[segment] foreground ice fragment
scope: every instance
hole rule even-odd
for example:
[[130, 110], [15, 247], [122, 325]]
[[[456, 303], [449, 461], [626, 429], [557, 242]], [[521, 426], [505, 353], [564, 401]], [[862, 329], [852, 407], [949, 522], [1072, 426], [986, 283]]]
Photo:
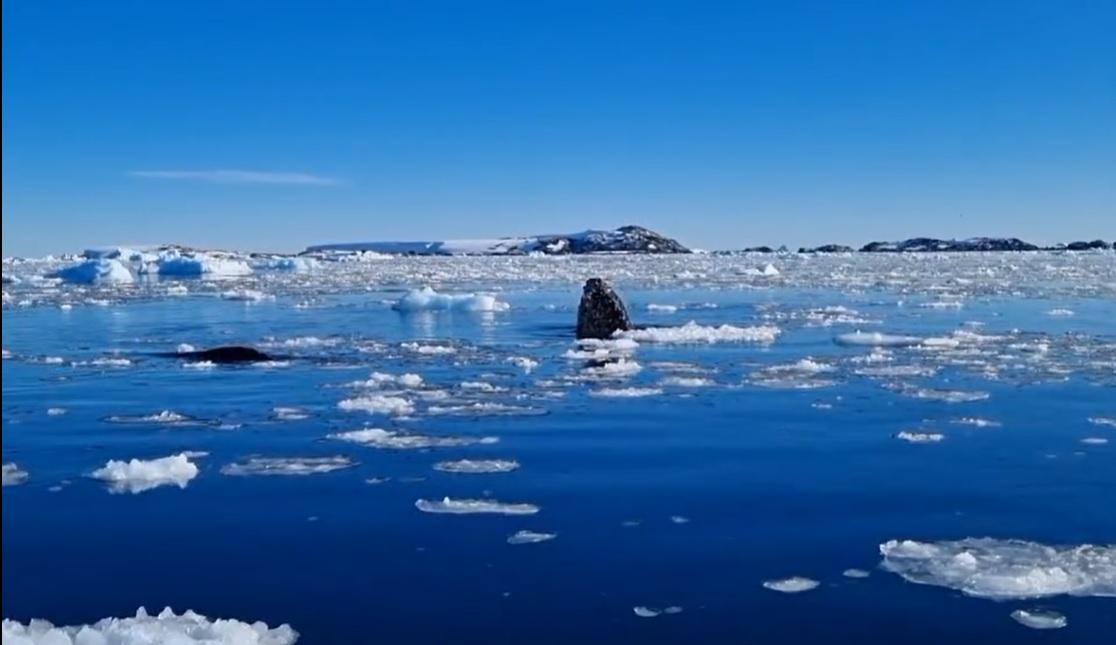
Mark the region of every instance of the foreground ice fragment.
[[2, 487], [18, 485], [24, 483], [28, 477], [28, 473], [20, 469], [16, 463], [7, 463], [2, 466]]
[[468, 474], [506, 473], [511, 472], [519, 468], [519, 464], [516, 460], [488, 459], [473, 460], [467, 459], [440, 462], [434, 465], [434, 469], [445, 472]]
[[33, 619], [26, 625], [17, 621], [5, 619], [2, 624], [2, 637], [4, 645], [151, 645], [157, 643], [223, 645], [291, 645], [297, 641], [298, 633], [286, 624], [273, 628], [262, 622], [248, 623], [233, 619], [211, 619], [189, 610], [177, 615], [168, 607], [156, 616], [150, 616], [141, 606], [133, 618], [106, 618], [90, 625], [56, 626], [44, 620]]
[[416, 449], [465, 446], [476, 444], [492, 444], [498, 441], [498, 437], [438, 436], [427, 435], [374, 428], [366, 428], [328, 435], [331, 438], [377, 448], [392, 449]]
[[951, 588], [972, 596], [997, 599], [1036, 598], [1061, 595], [1084, 596], [1116, 596], [1116, 545], [1049, 546], [1023, 540], [984, 538], [967, 538], [957, 541], [923, 542], [912, 540], [891, 540], [880, 545], [883, 568], [899, 575], [911, 582]]
[[725, 324], [718, 326], [703, 326], [693, 320], [683, 325], [675, 327], [652, 327], [632, 330], [616, 333], [620, 337], [642, 342], [688, 344], [730, 342], [745, 342], [768, 343], [773, 342], [780, 333], [779, 328], [768, 325], [741, 327]]

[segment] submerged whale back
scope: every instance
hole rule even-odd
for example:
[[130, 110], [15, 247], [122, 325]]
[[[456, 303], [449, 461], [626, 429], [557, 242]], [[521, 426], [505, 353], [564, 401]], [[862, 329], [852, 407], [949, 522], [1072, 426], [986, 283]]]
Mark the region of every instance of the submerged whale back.
[[608, 339], [617, 331], [630, 330], [631, 323], [624, 303], [612, 288], [600, 278], [591, 278], [585, 283], [578, 311], [576, 335], [578, 339], [592, 338], [597, 339]]
[[254, 348], [245, 346], [222, 346], [204, 350], [180, 353], [176, 356], [186, 359], [219, 363], [254, 362], [271, 360], [270, 356]]

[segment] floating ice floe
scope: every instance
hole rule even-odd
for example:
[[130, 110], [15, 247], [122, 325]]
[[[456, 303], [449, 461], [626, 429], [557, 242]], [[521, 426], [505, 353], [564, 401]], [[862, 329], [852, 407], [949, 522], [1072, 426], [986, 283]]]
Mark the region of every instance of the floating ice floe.
[[220, 297], [226, 300], [249, 302], [260, 302], [266, 300], [274, 300], [275, 296], [258, 290], [250, 289], [234, 289], [221, 292]]
[[1116, 418], [1106, 417], [1091, 417], [1087, 420], [1091, 423], [1095, 425], [1101, 425], [1105, 426], [1116, 427]]
[[101, 357], [85, 361], [75, 361], [71, 362], [71, 366], [76, 367], [118, 367], [116, 368], [128, 367], [133, 364], [130, 359], [118, 357]]
[[176, 455], [149, 460], [133, 459], [127, 461], [109, 460], [104, 467], [91, 472], [90, 477], [106, 482], [109, 486], [110, 492], [119, 493], [127, 492], [135, 494], [147, 491], [158, 487], [172, 485], [184, 489], [190, 481], [198, 475], [199, 470], [184, 452]]
[[339, 455], [323, 457], [292, 457], [278, 458], [252, 457], [239, 462], [230, 463], [221, 468], [221, 474], [233, 476], [301, 476], [327, 473], [349, 468], [357, 464], [347, 457]]
[[529, 530], [520, 530], [507, 538], [507, 543], [513, 545], [533, 544], [552, 540], [557, 537], [557, 533], [551, 533], [537, 532]]
[[1081, 439], [1081, 443], [1088, 445], [1103, 445], [1108, 443], [1108, 439], [1104, 437], [1086, 437]]
[[491, 295], [470, 293], [464, 294], [440, 294], [428, 286], [418, 290], [412, 290], [402, 297], [392, 308], [402, 312], [437, 311], [489, 312], [507, 311], [510, 307], [507, 303], [501, 302]]
[[425, 344], [416, 342], [404, 342], [400, 346], [404, 349], [417, 354], [428, 355], [443, 355], [456, 354], [458, 350], [454, 347], [446, 345]]
[[316, 270], [320, 265], [318, 261], [312, 258], [298, 257], [283, 257], [269, 260], [258, 267], [264, 269], [297, 273], [307, 273]]
[[203, 370], [201, 371], [214, 369], [218, 366], [213, 361], [203, 360], [201, 361], [186, 361], [181, 364], [184, 369]]
[[990, 392], [980, 391], [950, 390], [931, 388], [923, 388], [899, 384], [885, 386], [890, 390], [895, 391], [903, 395], [914, 398], [954, 403], [974, 402], [989, 399]]
[[406, 416], [412, 414], [415, 409], [413, 402], [401, 397], [372, 394], [343, 400], [338, 403], [338, 409], [349, 411], [362, 411], [372, 414], [377, 414], [397, 416]]
[[651, 396], [655, 396], [663, 394], [663, 389], [655, 387], [627, 387], [625, 388], [600, 388], [589, 392], [590, 396], [609, 398], [638, 398]]
[[1072, 310], [1064, 308], [1056, 308], [1050, 310], [1045, 313], [1050, 316], [1061, 317], [1065, 317], [1074, 316], [1075, 312]]
[[59, 278], [65, 282], [77, 284], [130, 284], [135, 281], [135, 277], [127, 266], [119, 260], [113, 259], [90, 259], [74, 265], [66, 267], [48, 275], [47, 277]]
[[487, 499], [454, 499], [446, 497], [441, 500], [432, 500], [420, 499], [415, 502], [416, 508], [422, 512], [444, 514], [492, 514], [515, 515], [533, 515], [540, 510], [537, 505], [526, 503], [508, 503]]
[[440, 406], [430, 406], [426, 412], [433, 416], [505, 416], [528, 415], [541, 415], [546, 414], [546, 410], [537, 408], [493, 402], [476, 402], [467, 404]]
[[653, 327], [617, 332], [617, 336], [641, 342], [689, 344], [728, 342], [745, 342], [768, 343], [773, 342], [780, 333], [779, 328], [768, 325], [741, 327], [725, 324], [718, 326], [703, 326], [693, 320], [683, 325], [675, 327]]
[[642, 366], [636, 361], [624, 358], [616, 360], [611, 360], [586, 366], [582, 371], [582, 375], [592, 378], [623, 378], [634, 375], [642, 370]]
[[67, 410], [65, 408], [57, 407], [47, 408], [46, 414], [49, 416], [59, 416], [67, 414]]
[[672, 387], [697, 388], [710, 386], [715, 383], [709, 378], [697, 377], [668, 376], [663, 378], [659, 381], [659, 385], [663, 386]]
[[892, 540], [879, 545], [884, 568], [911, 582], [950, 588], [971, 596], [996, 599], [1037, 598], [1061, 595], [1082, 596], [1116, 596], [1116, 545], [1049, 546], [1029, 541], [986, 538], [968, 538], [957, 541], [923, 542], [911, 540]]
[[151, 424], [177, 426], [206, 425], [212, 422], [207, 420], [183, 414], [170, 410], [163, 410], [156, 413], [141, 415], [114, 415], [108, 416], [104, 420], [111, 423], [126, 424]]
[[1029, 628], [1042, 630], [1049, 629], [1060, 629], [1066, 627], [1068, 623], [1067, 618], [1062, 614], [1058, 612], [1050, 610], [1030, 610], [1018, 609], [1010, 613], [1011, 618], [1017, 622]]
[[465, 381], [459, 384], [459, 387], [464, 390], [469, 390], [478, 392], [495, 393], [506, 392], [507, 388], [482, 381]]
[[809, 358], [805, 358], [793, 363], [768, 366], [754, 373], [748, 382], [758, 385], [770, 387], [786, 387], [798, 389], [808, 389], [833, 385], [834, 381], [819, 377], [824, 374], [834, 372], [835, 368], [831, 365], [819, 362]]
[[784, 593], [799, 593], [812, 590], [819, 586], [819, 582], [809, 578], [795, 576], [783, 579], [771, 580], [763, 582], [763, 586], [767, 589]]
[[911, 431], [906, 430], [898, 432], [895, 436], [896, 438], [910, 443], [936, 443], [941, 441], [946, 437], [941, 433], [933, 432]]
[[841, 572], [844, 577], [855, 579], [861, 579], [866, 578], [870, 576], [870, 572], [866, 570], [854, 568], [851, 568]]
[[866, 332], [856, 331], [851, 333], [841, 334], [835, 337], [835, 342], [840, 345], [886, 347], [902, 347], [918, 345], [923, 341], [920, 337], [888, 334], [877, 332]]
[[423, 383], [423, 379], [420, 375], [412, 373], [407, 373], [400, 375], [396, 375], [379, 372], [373, 372], [367, 380], [354, 382], [351, 385], [362, 387], [376, 388], [388, 385], [394, 385], [406, 388], [414, 388], [421, 387]]
[[508, 357], [505, 362], [510, 363], [522, 369], [525, 373], [529, 373], [539, 366], [539, 362], [529, 357], [515, 356], [513, 357]]
[[168, 607], [156, 616], [150, 616], [141, 606], [133, 618], [106, 618], [90, 625], [58, 626], [41, 619], [33, 619], [27, 625], [5, 618], [2, 624], [2, 640], [5, 645], [149, 645], [157, 643], [221, 645], [291, 645], [297, 641], [299, 634], [286, 623], [273, 629], [263, 622], [246, 623], [235, 619], [211, 619], [189, 610], [177, 615]]
[[272, 418], [281, 421], [295, 421], [308, 419], [311, 415], [302, 408], [278, 406], [272, 409]]
[[280, 340], [273, 338], [265, 339], [264, 346], [271, 347], [278, 347], [296, 349], [328, 347], [334, 347], [343, 343], [344, 339], [340, 337], [333, 336], [324, 338], [316, 336], [298, 336]]
[[952, 420], [951, 423], [958, 425], [965, 425], [983, 428], [992, 427], [1001, 427], [1002, 423], [996, 420], [979, 417], [961, 417]]
[[488, 436], [475, 437], [461, 436], [442, 436], [424, 435], [416, 433], [395, 431], [378, 428], [366, 428], [357, 430], [331, 434], [329, 438], [345, 441], [375, 448], [392, 449], [417, 449], [466, 446], [477, 444], [487, 445], [497, 443], [499, 438]]
[[19, 485], [23, 483], [27, 480], [29, 475], [26, 471], [20, 469], [16, 463], [7, 463], [2, 465], [2, 487]]
[[511, 472], [519, 468], [520, 464], [516, 460], [494, 459], [480, 459], [476, 460], [466, 459], [452, 461], [445, 461], [435, 464], [433, 468], [440, 471], [453, 473], [470, 474], [504, 473]]
[[647, 304], [646, 308], [648, 312], [657, 313], [674, 313], [678, 311], [678, 307], [674, 305], [655, 304]]

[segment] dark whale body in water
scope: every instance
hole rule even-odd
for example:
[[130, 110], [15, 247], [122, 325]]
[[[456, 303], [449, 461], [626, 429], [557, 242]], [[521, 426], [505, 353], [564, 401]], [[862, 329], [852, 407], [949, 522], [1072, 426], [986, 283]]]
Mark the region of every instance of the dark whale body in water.
[[617, 331], [625, 331], [631, 329], [632, 325], [623, 301], [609, 285], [599, 278], [591, 278], [585, 283], [578, 310], [576, 337], [580, 339], [608, 339]]
[[192, 361], [206, 361], [225, 364], [230, 363], [256, 362], [273, 360], [273, 357], [252, 347], [244, 346], [221, 346], [203, 350], [186, 352], [166, 353], [160, 355]]

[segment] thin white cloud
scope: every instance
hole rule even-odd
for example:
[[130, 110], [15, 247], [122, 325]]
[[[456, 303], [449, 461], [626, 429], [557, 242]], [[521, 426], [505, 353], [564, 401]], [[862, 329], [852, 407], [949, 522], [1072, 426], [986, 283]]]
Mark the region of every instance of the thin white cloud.
[[340, 183], [339, 179], [300, 172], [282, 172], [220, 169], [218, 170], [142, 170], [128, 171], [129, 176], [143, 178], [194, 181], [218, 183], [248, 184], [299, 185], [310, 186], [332, 186]]

